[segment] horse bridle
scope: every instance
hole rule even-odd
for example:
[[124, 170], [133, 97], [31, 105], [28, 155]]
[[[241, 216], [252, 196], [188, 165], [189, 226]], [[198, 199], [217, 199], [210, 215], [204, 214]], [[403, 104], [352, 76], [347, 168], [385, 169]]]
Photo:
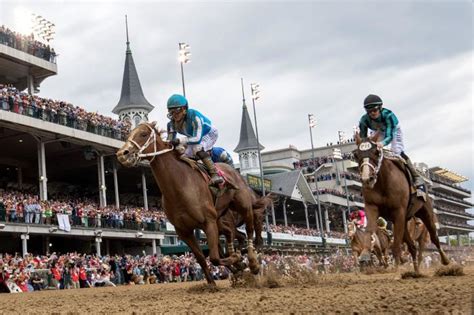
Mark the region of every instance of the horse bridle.
[[[380, 170], [382, 163], [383, 158], [384, 156], [383, 152], [383, 148], [377, 148], [380, 154], [379, 158], [375, 167], [370, 162], [370, 158], [368, 157], [364, 157], [362, 162], [359, 166], [359, 173], [362, 173], [362, 168], [365, 166], [367, 166], [372, 169], [374, 173], [375, 181], [377, 180], [378, 174]], [[376, 145], [374, 142], [370, 141], [370, 142], [372, 145]]]
[[[135, 163], [139, 162], [141, 158], [148, 157], [153, 157], [151, 158], [150, 163], [153, 161], [156, 156], [164, 154], [174, 150], [174, 147], [171, 143], [171, 148], [169, 148], [157, 151], [156, 139], [157, 135], [157, 131], [153, 128], [147, 124], [143, 124], [148, 128], [150, 129], [150, 134], [148, 138], [145, 143], [141, 146], [135, 141], [132, 139], [128, 139], [138, 150], [138, 152], [134, 154], [136, 161], [134, 161]], [[152, 142], [153, 144], [153, 152], [149, 153], [143, 153], [144, 150], [148, 148], [148, 147]]]

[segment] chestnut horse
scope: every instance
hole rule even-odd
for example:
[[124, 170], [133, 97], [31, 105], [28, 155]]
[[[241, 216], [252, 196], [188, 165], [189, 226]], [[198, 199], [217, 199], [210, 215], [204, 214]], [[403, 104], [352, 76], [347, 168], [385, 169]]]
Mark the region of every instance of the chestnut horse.
[[409, 206], [411, 215], [415, 214], [422, 220], [430, 235], [431, 240], [437, 248], [440, 254], [442, 263], [445, 265], [449, 264], [449, 260], [444, 252], [441, 248], [435, 224], [433, 209], [430, 198], [425, 201], [417, 197], [410, 205], [410, 185], [405, 172], [394, 161], [384, 158], [383, 149], [379, 149], [375, 141], [379, 136], [378, 132], [371, 138], [360, 139], [359, 133], [355, 135], [357, 147], [353, 153], [359, 165], [359, 170], [363, 184], [362, 191], [365, 203], [365, 208], [368, 221], [367, 230], [373, 234], [377, 229], [376, 220], [380, 216], [394, 223], [394, 237], [392, 250], [395, 260], [396, 266], [400, 265], [401, 247], [403, 240], [407, 245], [410, 253], [413, 259], [414, 268], [416, 273], [419, 273], [416, 255], [416, 247], [408, 232], [407, 226]]
[[417, 252], [417, 258], [418, 264], [420, 267], [422, 262], [423, 256], [423, 252], [430, 241], [429, 234], [427, 229], [422, 221], [419, 221], [414, 217], [408, 221], [407, 226], [408, 231], [411, 237], [418, 246]]
[[[218, 219], [218, 223], [219, 235], [224, 235], [226, 239], [226, 245], [227, 253], [231, 254], [234, 253], [234, 240], [237, 238], [240, 248], [243, 248], [246, 237], [245, 234], [236, 229], [245, 223], [243, 219], [239, 214], [232, 211], [228, 211]], [[253, 215], [255, 230], [255, 247], [258, 248], [263, 245], [262, 233], [263, 221], [265, 217], [265, 209], [274, 201], [271, 193], [262, 198], [257, 195], [249, 186], [248, 188], [252, 196], [253, 206]]]
[[258, 273], [259, 268], [253, 243], [254, 226], [253, 215], [253, 200], [246, 183], [237, 171], [227, 164], [217, 163], [217, 165], [227, 179], [231, 181], [238, 189], [225, 189], [223, 193], [217, 200], [216, 204], [208, 185], [208, 180], [197, 170], [191, 168], [189, 164], [180, 159], [180, 155], [171, 144], [161, 139], [161, 135], [155, 123], [142, 123], [132, 130], [123, 146], [116, 154], [119, 162], [126, 167], [136, 166], [142, 159], [149, 160], [152, 172], [162, 194], [162, 205], [168, 219], [174, 226], [179, 237], [190, 247], [202, 269], [209, 285], [216, 286], [215, 282], [212, 278], [203, 253], [193, 232], [196, 228], [205, 231], [209, 248], [210, 261], [215, 265], [225, 265], [230, 267], [240, 261], [240, 256], [235, 254], [228, 258], [220, 259], [218, 248], [218, 233], [217, 220], [220, 213], [227, 209], [238, 212], [242, 217], [246, 225], [249, 266], [254, 275]]
[[353, 257], [356, 265], [359, 265], [359, 257], [364, 257], [369, 258], [372, 251], [376, 256], [379, 261], [380, 265], [383, 265], [386, 269], [388, 266], [388, 250], [390, 246], [390, 240], [388, 236], [383, 230], [377, 229], [376, 233], [377, 237], [373, 245], [372, 244], [372, 236], [370, 232], [364, 231], [358, 228], [356, 224], [352, 221], [347, 221], [348, 234], [349, 238]]

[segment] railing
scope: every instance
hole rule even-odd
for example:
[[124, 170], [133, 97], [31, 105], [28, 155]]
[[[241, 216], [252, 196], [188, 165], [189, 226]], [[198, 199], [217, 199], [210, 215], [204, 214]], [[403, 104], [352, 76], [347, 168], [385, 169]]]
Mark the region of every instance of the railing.
[[12, 109], [7, 102], [0, 97], [0, 109], [8, 111], [49, 122], [76, 129], [119, 140], [125, 140], [126, 137], [119, 128], [112, 127], [85, 119], [68, 115], [66, 112], [61, 110], [57, 111], [52, 109], [33, 106], [19, 106], [17, 110]]
[[[71, 227], [94, 228], [100, 228], [120, 230], [127, 230], [142, 231], [157, 232], [166, 230], [166, 221], [141, 222], [130, 220], [122, 220], [109, 218], [87, 217], [82, 217], [69, 215], [69, 222]], [[6, 222], [44, 226], [59, 225], [56, 216], [31, 215], [31, 221], [22, 216], [20, 217], [11, 213], [7, 216], [6, 210], [0, 211], [0, 222]]]

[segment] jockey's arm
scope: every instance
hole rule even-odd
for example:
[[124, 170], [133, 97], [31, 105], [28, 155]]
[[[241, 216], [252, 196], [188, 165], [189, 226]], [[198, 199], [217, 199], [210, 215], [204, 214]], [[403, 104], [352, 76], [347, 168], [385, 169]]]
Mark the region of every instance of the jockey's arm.
[[366, 115], [364, 115], [361, 119], [359, 123], [359, 134], [361, 138], [363, 138], [367, 137], [368, 127], [366, 122], [365, 121]]
[[385, 132], [385, 137], [382, 141], [383, 146], [385, 146], [391, 143], [394, 138], [394, 135], [396, 130], [395, 128], [397, 124], [397, 120], [395, 116], [391, 111], [385, 118], [384, 122], [386, 127]]
[[167, 141], [171, 141], [175, 139], [176, 139], [177, 133], [174, 129], [173, 126], [172, 122], [168, 122], [167, 127]]
[[202, 139], [203, 135], [203, 125], [201, 117], [195, 116], [193, 122], [192, 121], [193, 136], [185, 138], [180, 142], [183, 143], [187, 143], [192, 145], [200, 143]]

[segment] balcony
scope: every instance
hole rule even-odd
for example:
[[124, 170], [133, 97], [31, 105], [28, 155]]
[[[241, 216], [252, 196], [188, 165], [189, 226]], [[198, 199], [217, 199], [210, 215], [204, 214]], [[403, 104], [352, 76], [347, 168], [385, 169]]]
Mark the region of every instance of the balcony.
[[460, 188], [458, 188], [455, 186], [446, 185], [446, 184], [435, 181], [433, 181], [432, 188], [435, 191], [441, 192], [442, 193], [455, 195], [455, 196], [460, 198], [461, 199], [466, 198], [470, 198], [472, 193], [468, 191]]
[[461, 199], [449, 198], [445, 198], [447, 197], [437, 195], [433, 195], [433, 199], [435, 203], [435, 207], [437, 201], [442, 201], [459, 207], [468, 208], [472, 208], [473, 205], [469, 202]]

